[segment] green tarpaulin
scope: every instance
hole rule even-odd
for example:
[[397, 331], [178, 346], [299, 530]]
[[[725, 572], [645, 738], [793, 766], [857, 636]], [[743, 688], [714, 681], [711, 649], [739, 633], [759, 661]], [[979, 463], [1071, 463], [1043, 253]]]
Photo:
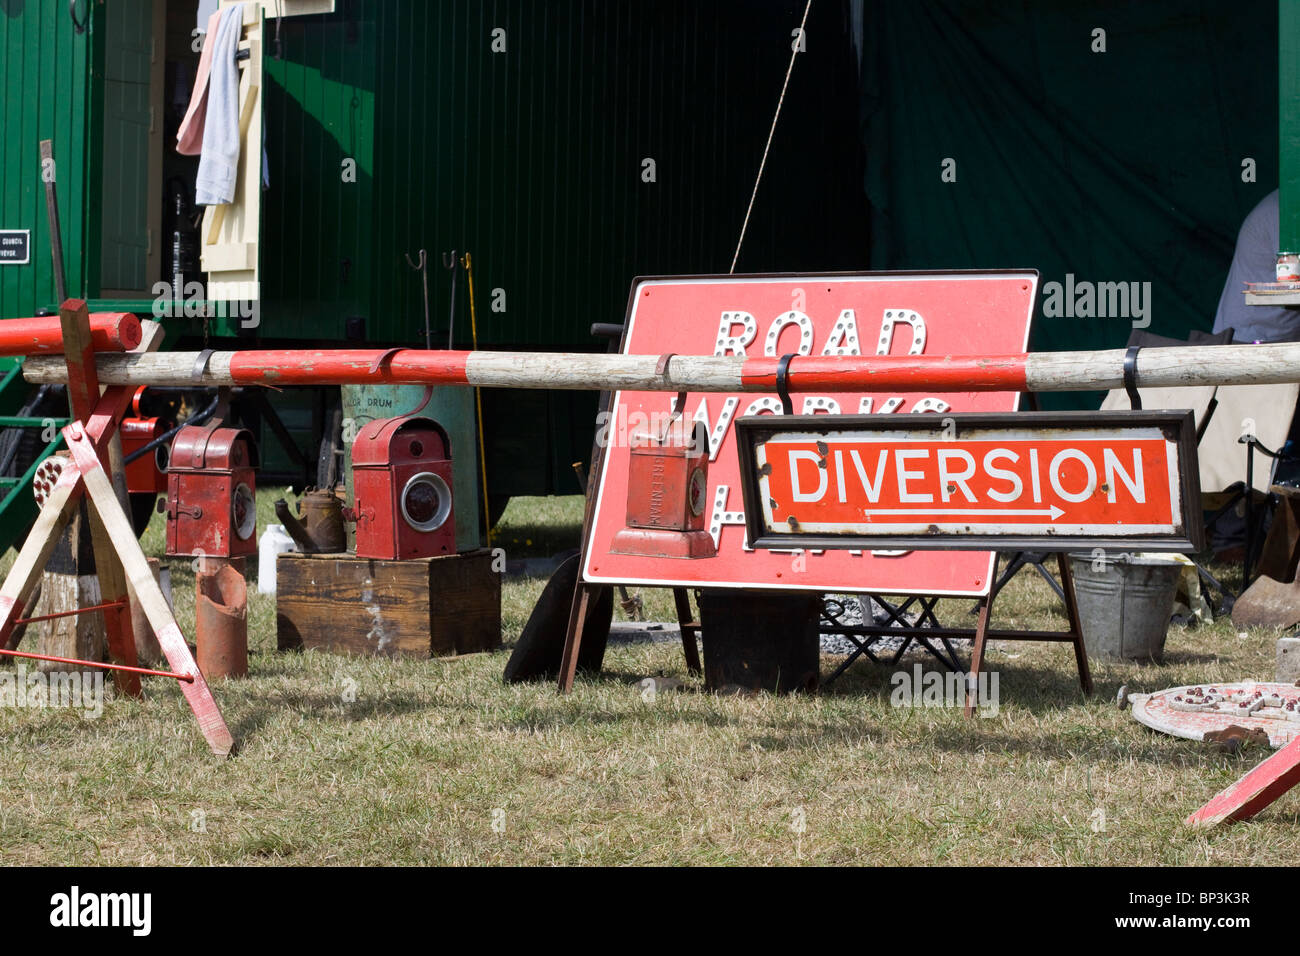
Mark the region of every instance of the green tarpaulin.
[[[1043, 274], [1032, 347], [1041, 350], [1121, 347], [1139, 315], [1083, 318], [1073, 309], [1044, 309], [1043, 287], [1070, 282], [1079, 296], [1087, 283], [1150, 283], [1149, 331], [1180, 338], [1211, 327], [1239, 225], [1254, 204], [1277, 185], [1277, 7], [1271, 0], [1194, 4], [939, 2], [882, 0], [861, 6], [862, 132], [867, 154], [866, 189], [871, 206], [871, 264], [873, 268], [1036, 268]], [[1057, 395], [1044, 402], [1050, 407], [1096, 406], [1096, 395]], [[1255, 182], [1242, 181], [1247, 160], [1253, 160]]]

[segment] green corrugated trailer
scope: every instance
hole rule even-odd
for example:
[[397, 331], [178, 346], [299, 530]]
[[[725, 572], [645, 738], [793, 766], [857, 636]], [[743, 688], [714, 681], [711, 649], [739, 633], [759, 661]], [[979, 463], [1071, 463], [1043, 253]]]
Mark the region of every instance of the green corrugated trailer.
[[[166, 317], [167, 346], [356, 343], [417, 346], [424, 343], [423, 283], [406, 259], [428, 249], [431, 326], [434, 347], [471, 346], [468, 292], [462, 273], [450, 328], [451, 274], [442, 267], [444, 252], [472, 253], [480, 347], [603, 350], [588, 330], [593, 322], [619, 322], [635, 274], [721, 271], [728, 265], [780, 83], [794, 3], [776, 3], [765, 17], [743, 16], [742, 4], [468, 2], [266, 0], [262, 42], [264, 140], [270, 184], [261, 194], [256, 253], [261, 297], [257, 328], [243, 329], [239, 318]], [[0, 269], [0, 316], [17, 316], [55, 305], [37, 148], [40, 138], [53, 138], [70, 288], [98, 307], [154, 313], [158, 284], [172, 276], [172, 191], [177, 181], [192, 183], [195, 160], [174, 154], [172, 140], [197, 57], [195, 3], [129, 0], [73, 4], [86, 27], [79, 33], [66, 3], [0, 0], [0, 68], [5, 84], [0, 227], [32, 230], [31, 267]], [[818, 118], [824, 109], [850, 119], [857, 109], [853, 51], [841, 23], [842, 4], [826, 4], [809, 25], [824, 24], [820, 55], [803, 64], [787, 105], [792, 129], [815, 122], [816, 138], [777, 142], [767, 172], [774, 184], [817, 152], [816, 177], [803, 183], [799, 204], [759, 202], [741, 266], [803, 268], [855, 268], [865, 260], [866, 238], [854, 123], [832, 131]], [[571, 462], [588, 458], [596, 398], [592, 394], [509, 391], [483, 395], [491, 496], [577, 492]], [[328, 397], [286, 392], [275, 400], [305, 457], [314, 461]], [[264, 468], [290, 475], [295, 467], [264, 428]]]

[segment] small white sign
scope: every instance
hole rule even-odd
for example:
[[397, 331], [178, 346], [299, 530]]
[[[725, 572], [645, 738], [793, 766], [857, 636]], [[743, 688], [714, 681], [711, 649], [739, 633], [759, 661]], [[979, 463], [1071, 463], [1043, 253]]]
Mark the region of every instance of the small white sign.
[[24, 265], [30, 263], [30, 230], [0, 230], [0, 265]]

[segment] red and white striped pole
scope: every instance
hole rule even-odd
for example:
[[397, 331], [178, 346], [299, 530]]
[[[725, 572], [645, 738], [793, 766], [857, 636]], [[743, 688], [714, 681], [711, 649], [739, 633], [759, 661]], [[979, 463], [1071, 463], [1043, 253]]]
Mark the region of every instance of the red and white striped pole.
[[[667, 362], [659, 355], [474, 351], [394, 350], [264, 350], [202, 353], [186, 352], [96, 356], [100, 382], [118, 385], [260, 385], [265, 386], [373, 384], [463, 385], [506, 388], [720, 392], [775, 392], [779, 358], [767, 357], [673, 355]], [[1026, 353], [988, 356], [795, 356], [789, 364], [788, 387], [790, 392], [889, 391], [1058, 391], [1103, 390], [1122, 386], [1125, 350]], [[1141, 350], [1136, 361], [1136, 384], [1146, 387], [1300, 383], [1300, 343], [1271, 344], [1154, 348]], [[65, 381], [67, 368], [60, 359], [35, 356], [23, 365], [26, 380], [43, 383]]]

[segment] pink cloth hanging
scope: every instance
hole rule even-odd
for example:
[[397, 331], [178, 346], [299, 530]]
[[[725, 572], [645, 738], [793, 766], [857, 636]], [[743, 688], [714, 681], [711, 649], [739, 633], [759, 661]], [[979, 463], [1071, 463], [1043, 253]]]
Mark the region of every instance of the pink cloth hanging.
[[178, 130], [176, 150], [183, 155], [200, 155], [202, 150], [213, 45], [222, 11], [218, 10], [209, 17], [194, 86], [188, 108]]

